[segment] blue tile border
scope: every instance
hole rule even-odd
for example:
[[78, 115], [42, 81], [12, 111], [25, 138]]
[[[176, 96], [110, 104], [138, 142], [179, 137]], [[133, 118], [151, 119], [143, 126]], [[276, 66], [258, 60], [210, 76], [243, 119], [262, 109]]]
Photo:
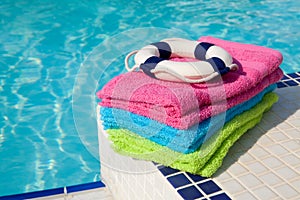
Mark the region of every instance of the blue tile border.
[[164, 166], [162, 166], [158, 167], [158, 168], [163, 175], [166, 176], [179, 172], [179, 170]]
[[82, 191], [93, 189], [104, 187], [105, 187], [105, 184], [103, 182], [99, 181], [97, 182], [95, 182], [83, 184], [78, 185], [70, 186], [67, 187], [67, 192], [70, 193]]
[[182, 189], [179, 189], [178, 192], [185, 200], [191, 200], [196, 199], [202, 197], [203, 197], [203, 195], [196, 187], [192, 185], [192, 186], [187, 187]]
[[70, 193], [82, 191], [99, 188], [104, 187], [105, 187], [105, 184], [103, 182], [99, 181], [98, 182], [94, 182], [76, 185], [72, 186], [68, 186], [65, 188], [63, 187], [52, 189], [45, 190], [33, 192], [24, 193], [20, 194], [10, 195], [0, 197], [0, 200], [21, 200], [26, 199], [39, 198], [49, 196], [64, 194], [66, 189], [67, 193]]
[[223, 193], [216, 195], [212, 197], [209, 198], [212, 200], [231, 200], [231, 199], [226, 193]]
[[206, 179], [207, 179], [207, 178], [197, 175], [192, 174], [190, 173], [186, 173], [195, 183], [201, 181], [202, 181]]
[[31, 192], [20, 194], [11, 195], [5, 196], [0, 197], [0, 200], [18, 200], [29, 199], [41, 197], [51, 196], [60, 194], [64, 194], [64, 188], [55, 188], [57, 189], [42, 190], [44, 191]]
[[167, 179], [171, 184], [174, 188], [176, 188], [187, 185], [193, 183], [183, 174], [179, 174], [172, 176], [167, 178]]
[[223, 191], [221, 187], [214, 182], [213, 179], [200, 176], [201, 175], [195, 175], [187, 172], [179, 171], [179, 170], [168, 167], [161, 165], [157, 165], [159, 166], [156, 166], [162, 174], [179, 194], [184, 199], [199, 199], [203, 200], [205, 199], [226, 200], [230, 200], [231, 198]]
[[[207, 196], [212, 200], [230, 200], [231, 198], [211, 179], [188, 173], [182, 173], [178, 174], [179, 170], [164, 166], [154, 163], [162, 174], [169, 177], [167, 179], [174, 188], [178, 188], [177, 191], [184, 199], [193, 199], [203, 197], [203, 193]], [[31, 192], [20, 194], [4, 196], [0, 196], [0, 200], [19, 200], [31, 198], [36, 198], [50, 196], [55, 195], [64, 194], [65, 188], [61, 187], [62, 188], [58, 188], [40, 191], [35, 192]], [[300, 85], [300, 72], [294, 72], [296, 73], [285, 74], [283, 78], [277, 83], [277, 87], [280, 88], [295, 86]], [[95, 182], [66, 187], [67, 193], [77, 192], [87, 190], [104, 187], [106, 186], [100, 180], [99, 182]]]
[[279, 82], [277, 84], [277, 88], [281, 88], [286, 87], [288, 86], [284, 84], [285, 83]]
[[291, 73], [286, 75], [288, 75], [288, 77], [295, 78], [296, 78], [300, 77], [298, 73]]
[[294, 86], [296, 86], [300, 85], [300, 72], [297, 72], [293, 73], [285, 74], [283, 78], [278, 82], [277, 83], [277, 87], [280, 88]]
[[[177, 170], [172, 168], [159, 165], [156, 165], [160, 171], [167, 179], [170, 183], [177, 191], [183, 199], [192, 199], [204, 197], [204, 195], [208, 196], [212, 200], [229, 200], [231, 199], [212, 179], [199, 176], [200, 175], [195, 175]], [[281, 80], [277, 82], [277, 87], [280, 88], [296, 86], [300, 85], [300, 72], [296, 72], [294, 73], [285, 74]]]
[[210, 180], [209, 181], [202, 183], [197, 184], [201, 189], [201, 190], [205, 192], [205, 194], [209, 195], [213, 193], [218, 192], [222, 190], [214, 181]]

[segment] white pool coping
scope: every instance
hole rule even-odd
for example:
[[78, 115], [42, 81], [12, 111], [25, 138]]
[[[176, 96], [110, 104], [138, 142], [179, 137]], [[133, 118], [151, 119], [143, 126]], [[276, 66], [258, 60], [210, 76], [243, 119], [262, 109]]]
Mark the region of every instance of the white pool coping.
[[[222, 166], [211, 180], [215, 182], [231, 199], [287, 199], [296, 200], [300, 199], [300, 95], [300, 86], [294, 86], [277, 89], [275, 92], [279, 95], [279, 101], [266, 113], [261, 122], [254, 128], [246, 133], [230, 150], [224, 161]], [[70, 199], [74, 200], [99, 199], [171, 199], [184, 199], [176, 192], [183, 188], [194, 186], [200, 189], [198, 185], [201, 181], [192, 181], [188, 184], [175, 189], [166, 179], [178, 174], [186, 174], [183, 172], [178, 172], [165, 177], [152, 162], [143, 162], [142, 166], [147, 167], [148, 173], [133, 173], [120, 170], [105, 164], [101, 166], [101, 172], [103, 180], [107, 187], [88, 191], [75, 193], [65, 196], [50, 197], [38, 199], [50, 199], [61, 200]], [[137, 166], [142, 162], [129, 158], [126, 161], [126, 165]], [[206, 195], [200, 198], [201, 199], [213, 199]]]

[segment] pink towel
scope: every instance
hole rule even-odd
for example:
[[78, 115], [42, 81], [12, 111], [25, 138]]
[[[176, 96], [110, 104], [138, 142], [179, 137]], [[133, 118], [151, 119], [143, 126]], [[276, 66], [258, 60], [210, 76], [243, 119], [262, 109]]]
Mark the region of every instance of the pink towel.
[[[245, 66], [248, 68], [253, 68], [263, 73], [265, 72], [269, 74], [276, 68], [281, 64], [283, 57], [282, 59], [282, 54], [278, 51], [266, 47], [249, 44], [243, 44], [236, 42], [228, 41], [217, 38], [216, 38], [209, 36], [204, 36], [199, 38], [198, 42], [207, 42], [212, 43], [221, 47], [225, 49], [238, 61], [245, 61], [260, 62], [268, 66], [266, 69], [260, 69], [260, 67], [255, 65], [251, 66]], [[267, 69], [268, 71], [265, 70]]]
[[253, 97], [265, 88], [281, 79], [283, 73], [278, 67], [282, 61], [282, 57], [279, 52], [268, 48], [252, 45], [226, 41], [210, 37], [203, 37], [199, 40], [217, 44], [230, 52], [239, 67], [238, 71], [228, 73], [221, 78], [224, 80], [216, 80], [212, 82], [203, 84], [188, 84], [163, 81], [151, 78], [141, 72], [131, 72], [120, 75], [114, 78], [97, 93], [98, 97], [102, 99], [101, 106], [119, 108], [147, 117], [180, 129], [186, 129], [195, 124], [200, 122], [209, 117], [225, 111], [230, 108]]

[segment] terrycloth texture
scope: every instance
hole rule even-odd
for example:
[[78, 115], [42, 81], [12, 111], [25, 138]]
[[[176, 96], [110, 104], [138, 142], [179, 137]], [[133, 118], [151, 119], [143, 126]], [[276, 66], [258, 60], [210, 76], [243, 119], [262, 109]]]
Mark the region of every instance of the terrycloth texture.
[[[278, 62], [278, 58], [282, 58], [282, 56], [280, 52], [264, 47], [251, 44], [243, 44], [236, 42], [228, 41], [217, 38], [216, 38], [209, 36], [204, 36], [199, 38], [198, 42], [205, 42], [212, 43], [221, 47], [227, 50], [229, 54], [234, 55], [234, 58], [239, 61], [249, 61], [250, 56], [251, 57], [251, 61], [264, 63], [267, 66], [274, 66], [274, 62]], [[273, 68], [268, 68], [270, 69], [270, 71], [266, 73], [271, 73], [272, 69]], [[263, 69], [256, 68], [256, 70], [261, 70], [262, 73]], [[256, 67], [260, 67], [258, 66], [253, 66]]]
[[[126, 73], [116, 77], [106, 84], [102, 90], [97, 93], [98, 97], [102, 99], [101, 106], [106, 107], [110, 107], [124, 109], [139, 115], [145, 116], [173, 127], [181, 129], [187, 129], [193, 125], [202, 121], [210, 117], [225, 111], [234, 106], [248, 100], [256, 95], [268, 86], [280, 80], [283, 75], [282, 71], [278, 68], [273, 72], [263, 78], [264, 75], [260, 73], [254, 73], [252, 69], [253, 65], [258, 65], [262, 68], [266, 68], [263, 64], [255, 62], [251, 64], [243, 64], [237, 72], [230, 72], [223, 76], [224, 83], [191, 84], [177, 83], [157, 80], [149, 77], [141, 72], [134, 72]], [[281, 60], [273, 63], [278, 67]], [[246, 66], [250, 66], [248, 69]]]
[[120, 108], [147, 117], [176, 128], [185, 129], [208, 118], [224, 111], [255, 96], [267, 86], [280, 80], [282, 76], [282, 72], [278, 67], [282, 61], [282, 57], [281, 53], [275, 50], [264, 47], [227, 41], [211, 37], [203, 37], [198, 41], [204, 41], [217, 44], [223, 48], [231, 54], [235, 63], [239, 65], [239, 70], [234, 72], [230, 72], [220, 78], [208, 83], [192, 84], [187, 84], [170, 82], [153, 79], [141, 72], [131, 72], [120, 75], [114, 78], [107, 84], [97, 94], [102, 101], [100, 105], [106, 107]]
[[221, 131], [217, 134], [215, 134], [196, 151], [196, 152], [188, 154], [184, 154], [173, 151], [166, 147], [157, 144], [124, 129], [112, 129], [106, 130], [112, 143], [114, 150], [122, 154], [131, 156], [135, 158], [154, 161], [155, 162], [181, 170], [207, 177], [212, 176], [221, 165], [223, 160], [229, 149], [245, 132], [256, 125], [261, 119], [264, 112], [271, 108], [272, 105], [278, 100], [278, 96], [274, 93], [269, 93], [264, 96], [263, 100], [251, 109], [237, 116], [227, 123]]
[[216, 132], [223, 127], [224, 123], [228, 122], [234, 117], [251, 108], [261, 101], [264, 95], [269, 92], [274, 90], [277, 84], [273, 84], [251, 99], [228, 110], [226, 112], [207, 119], [200, 123], [186, 130], [178, 129], [172, 127], [154, 120], [123, 110], [119, 109], [104, 107], [100, 108], [102, 124], [105, 130], [108, 129], [115, 129], [119, 128], [126, 129], [163, 146], [166, 146], [171, 149], [183, 153], [191, 153], [197, 150], [201, 144], [210, 138]]

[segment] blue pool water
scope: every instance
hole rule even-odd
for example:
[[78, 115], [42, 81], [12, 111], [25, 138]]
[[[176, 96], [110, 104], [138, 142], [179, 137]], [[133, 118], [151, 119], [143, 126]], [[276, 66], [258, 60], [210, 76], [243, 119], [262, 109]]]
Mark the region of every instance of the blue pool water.
[[[191, 1], [155, 0], [135, 1], [113, 0], [62, 0], [58, 1], [52, 0], [2, 0], [0, 6], [0, 174], [0, 196], [72, 185], [100, 180], [100, 168], [95, 117], [95, 91], [115, 75], [123, 72], [123, 59], [125, 54], [146, 42], [145, 38], [155, 38], [186, 36], [193, 40], [203, 35], [210, 35], [230, 40], [267, 46], [281, 51], [284, 57], [282, 68], [286, 73], [300, 71], [300, 1], [267, 0], [263, 1], [250, 0], [232, 1], [226, 0], [217, 2], [209, 1]], [[95, 57], [97, 62], [92, 62]]]

